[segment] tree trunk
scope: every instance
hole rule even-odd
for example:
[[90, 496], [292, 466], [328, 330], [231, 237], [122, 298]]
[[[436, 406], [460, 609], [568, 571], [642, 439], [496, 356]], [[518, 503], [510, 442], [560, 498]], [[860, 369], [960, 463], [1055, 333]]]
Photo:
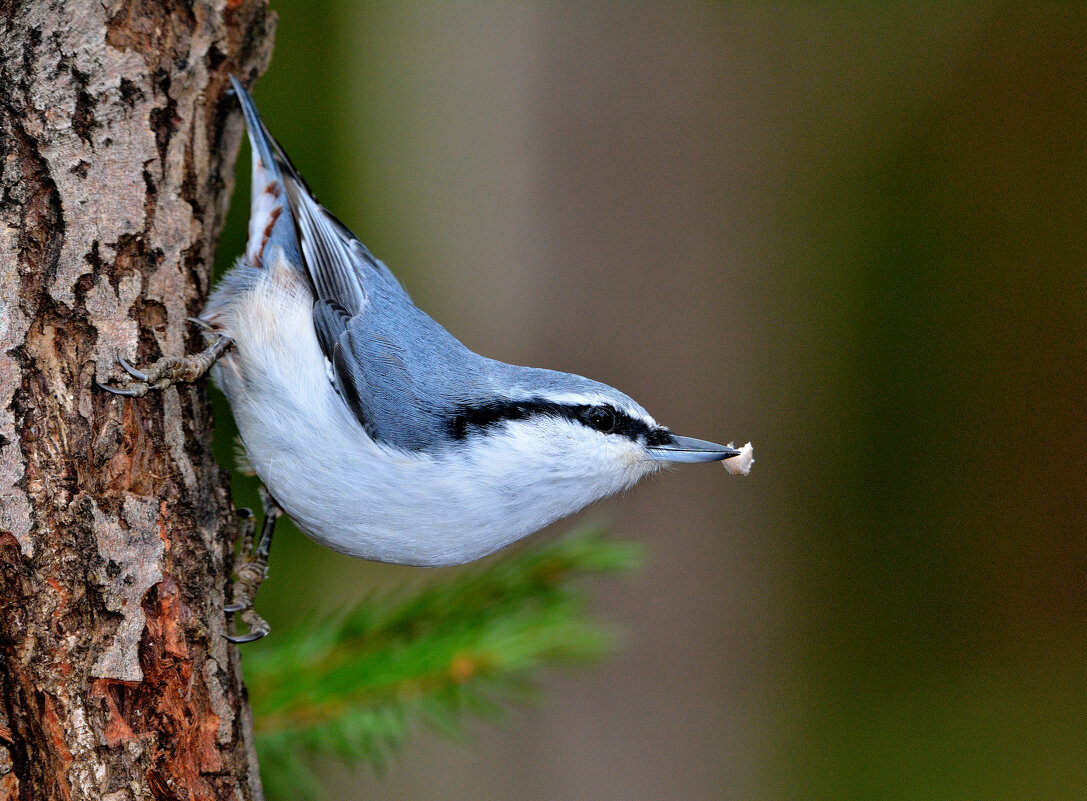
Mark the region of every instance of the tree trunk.
[[232, 170], [242, 131], [236, 100], [225, 93], [229, 72], [252, 79], [268, 62], [274, 18], [263, 0], [0, 0], [0, 659], [0, 799], [256, 799], [261, 793], [237, 651], [223, 639], [234, 526], [226, 475], [210, 457], [210, 412], [203, 386], [181, 386], [131, 402], [94, 389], [92, 381], [116, 379], [118, 353], [143, 363], [196, 350], [201, 340], [186, 319], [200, 310], [233, 181]]

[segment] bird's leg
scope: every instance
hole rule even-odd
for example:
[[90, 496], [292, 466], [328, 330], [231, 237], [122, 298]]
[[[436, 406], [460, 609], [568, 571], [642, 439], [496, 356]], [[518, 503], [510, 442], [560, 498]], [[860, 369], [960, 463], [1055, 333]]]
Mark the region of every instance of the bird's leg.
[[250, 642], [266, 636], [270, 631], [270, 626], [253, 608], [253, 601], [258, 590], [267, 575], [269, 554], [276, 521], [283, 512], [267, 490], [261, 486], [260, 492], [264, 509], [264, 514], [259, 538], [254, 542], [255, 526], [250, 516], [243, 522], [242, 561], [236, 570], [237, 579], [234, 584], [232, 603], [225, 607], [226, 613], [240, 613], [239, 617], [249, 630], [245, 635], [228, 635], [226, 639], [236, 643]]
[[233, 344], [233, 339], [221, 333], [214, 343], [202, 351], [193, 355], [184, 357], [163, 357], [145, 371], [139, 370], [122, 357], [118, 357], [118, 363], [134, 380], [123, 386], [113, 387], [98, 383], [100, 388], [117, 395], [128, 397], [142, 397], [152, 390], [162, 390], [176, 383], [183, 382], [194, 382], [204, 375], [221, 355]]

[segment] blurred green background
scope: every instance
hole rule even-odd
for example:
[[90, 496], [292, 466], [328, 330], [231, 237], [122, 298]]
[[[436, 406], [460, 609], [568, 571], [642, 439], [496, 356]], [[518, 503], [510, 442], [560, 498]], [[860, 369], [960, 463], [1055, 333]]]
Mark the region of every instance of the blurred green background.
[[[749, 479], [730, 478], [717, 466], [683, 467], [586, 513], [649, 547], [649, 567], [634, 580], [600, 585], [598, 612], [626, 630], [627, 648], [592, 672], [548, 678], [546, 700], [497, 727], [478, 725], [464, 746], [422, 735], [384, 775], [327, 766], [334, 797], [378, 799], [1066, 799], [1087, 797], [1087, 420], [1087, 9], [1078, 4], [793, 5], [510, 3], [378, 3], [282, 1], [273, 64], [254, 92], [267, 122], [321, 199], [394, 269], [418, 303], [474, 349], [501, 359], [582, 373], [623, 388], [680, 434], [755, 444], [758, 463]], [[335, 556], [284, 526], [257, 606], [279, 631], [382, 587], [436, 575]], [[243, 250], [249, 163], [244, 153], [219, 269]], [[218, 446], [228, 462], [233, 434], [220, 396]], [[234, 478], [239, 504], [257, 506], [253, 479]]]

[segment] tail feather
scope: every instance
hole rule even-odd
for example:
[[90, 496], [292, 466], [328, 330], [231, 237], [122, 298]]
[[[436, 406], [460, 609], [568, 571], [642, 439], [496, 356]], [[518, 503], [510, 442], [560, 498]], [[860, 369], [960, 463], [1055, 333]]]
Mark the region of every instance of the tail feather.
[[292, 263], [302, 269], [298, 234], [291, 195], [296, 192], [301, 179], [281, 148], [264, 125], [252, 97], [234, 76], [229, 77], [242, 109], [252, 152], [251, 207], [245, 258], [252, 266], [260, 268], [269, 245], [282, 247]]
[[244, 115], [249, 140], [255, 154], [259, 159], [263, 168], [278, 175], [278, 170], [273, 148], [273, 139], [261, 119], [255, 104], [250, 94], [232, 74], [229, 78]]

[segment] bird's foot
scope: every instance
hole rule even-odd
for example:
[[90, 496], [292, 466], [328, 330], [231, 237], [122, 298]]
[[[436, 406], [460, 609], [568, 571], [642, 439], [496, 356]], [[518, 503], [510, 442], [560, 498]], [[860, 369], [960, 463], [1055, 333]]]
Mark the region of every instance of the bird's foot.
[[239, 620], [248, 627], [248, 633], [243, 635], [227, 635], [227, 639], [236, 643], [250, 642], [267, 635], [271, 627], [253, 608], [256, 593], [266, 577], [268, 572], [267, 561], [249, 554], [235, 571], [237, 576], [233, 588], [233, 598], [231, 603], [223, 608], [225, 612], [231, 614], [237, 613]]
[[268, 561], [275, 522], [283, 511], [265, 489], [261, 488], [261, 495], [264, 506], [264, 515], [259, 539], [255, 537], [255, 523], [250, 510], [240, 510], [242, 514], [242, 560], [235, 572], [237, 577], [234, 583], [232, 602], [223, 609], [227, 613], [238, 613], [238, 617], [248, 630], [246, 634], [227, 635], [226, 639], [235, 643], [251, 642], [267, 635], [270, 631], [270, 626], [253, 608], [255, 596], [268, 573]]
[[242, 644], [259, 640], [270, 633], [270, 625], [250, 606], [240, 612], [239, 618], [246, 626], [248, 630], [245, 634], [231, 634], [225, 635], [225, 639], [236, 644]]
[[121, 356], [117, 361], [133, 380], [122, 386], [110, 386], [96, 382], [100, 388], [114, 394], [126, 397], [142, 397], [152, 390], [163, 390], [176, 383], [185, 382], [191, 383], [202, 377], [233, 342], [231, 338], [222, 334], [211, 346], [196, 354], [184, 357], [167, 357], [160, 359], [144, 371], [137, 368]]

